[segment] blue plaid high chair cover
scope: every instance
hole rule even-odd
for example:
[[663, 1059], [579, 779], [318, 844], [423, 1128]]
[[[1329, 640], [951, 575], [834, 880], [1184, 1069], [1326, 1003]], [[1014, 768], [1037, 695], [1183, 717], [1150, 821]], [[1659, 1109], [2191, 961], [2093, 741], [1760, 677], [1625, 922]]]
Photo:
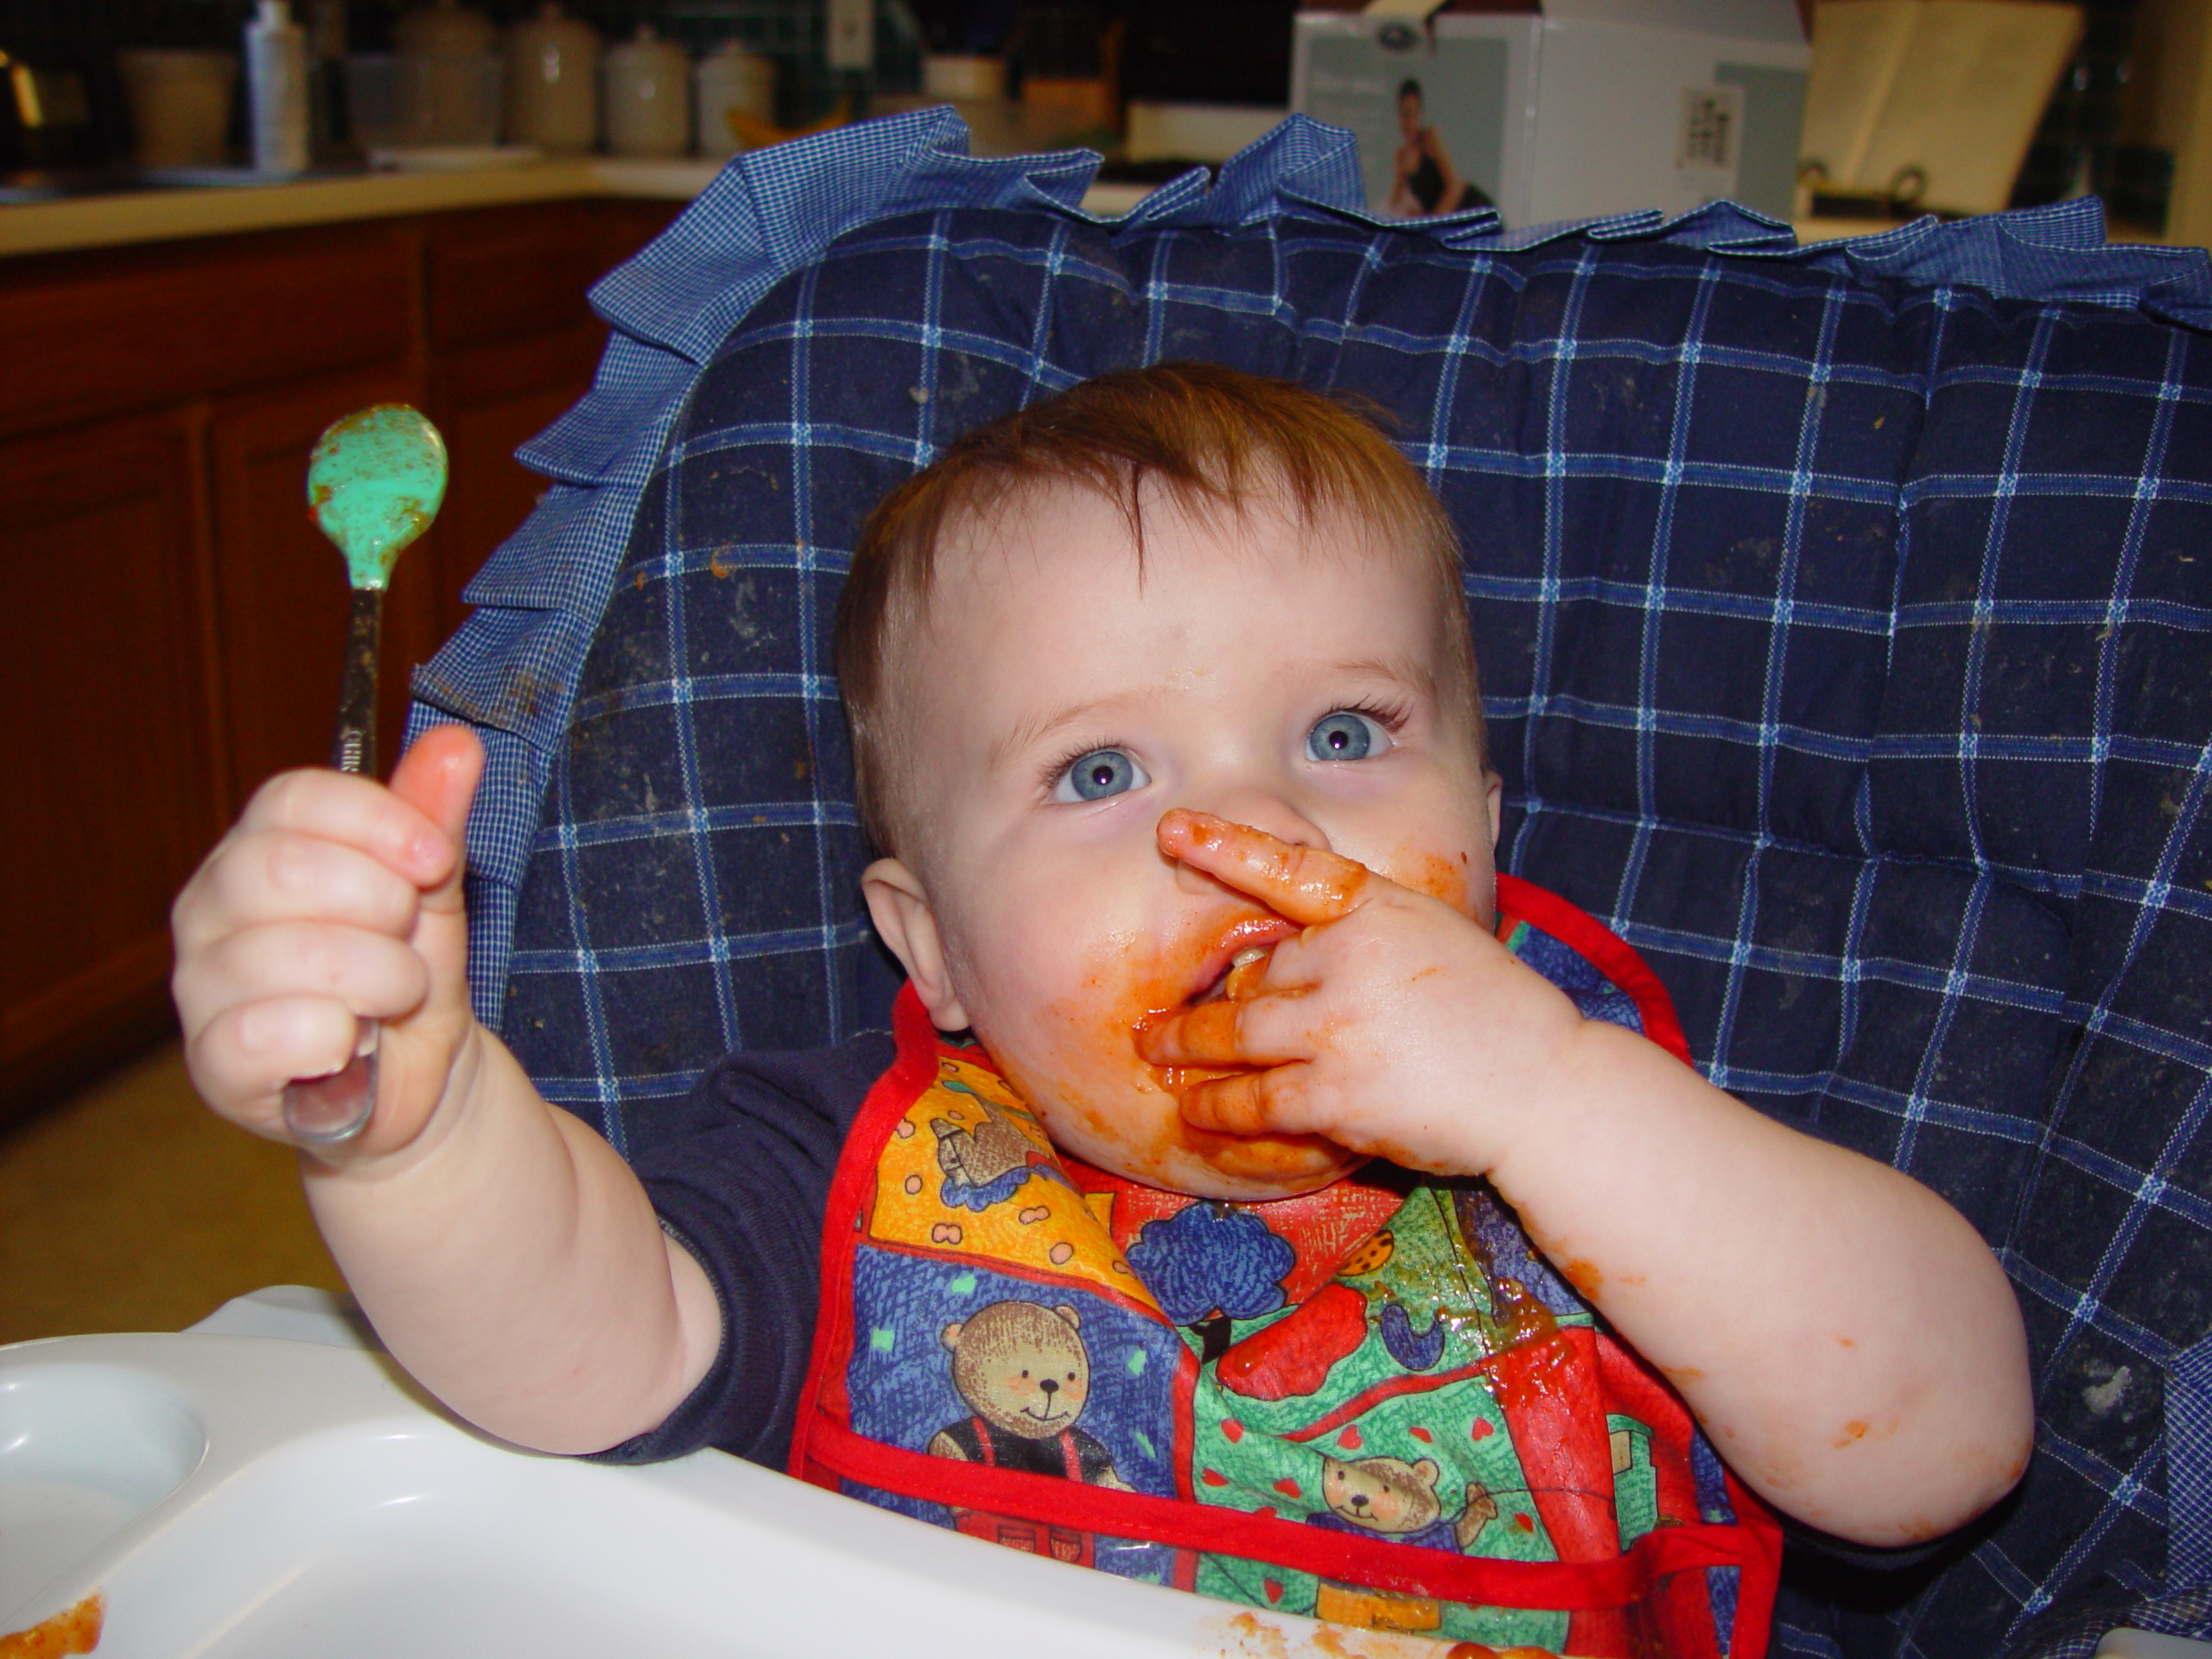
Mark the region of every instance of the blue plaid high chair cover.
[[1776, 1650], [1806, 1655], [2085, 1654], [2119, 1617], [2177, 1632], [2212, 1630], [2212, 273], [2202, 251], [2106, 247], [2094, 203], [1798, 250], [1787, 230], [1727, 206], [1503, 234], [1487, 213], [1402, 226], [1365, 213], [1349, 136], [1295, 118], [1223, 171], [1171, 184], [1119, 221], [1079, 211], [1093, 157], [969, 160], [958, 122], [937, 111], [739, 158], [665, 235], [595, 290], [614, 336], [592, 394], [523, 454], [555, 482], [537, 512], [476, 579], [473, 620], [416, 678], [416, 722], [461, 719], [485, 733], [493, 767], [470, 836], [477, 1006], [553, 1098], [632, 1148], [704, 1065], [734, 1047], [822, 1045], [884, 1020], [893, 976], [868, 934], [855, 880], [864, 859], [827, 639], [838, 583], [867, 508], [967, 427], [1100, 371], [1195, 356], [1372, 398], [1456, 517], [1507, 809], [1502, 863], [1588, 909], [1632, 943], [1669, 983], [1699, 1062], [1715, 1083], [1785, 1122], [1895, 1163], [1956, 1203], [2000, 1252], [2027, 1313], [2039, 1397], [2038, 1454], [2017, 1497], [1932, 1559], [1892, 1572], [1807, 1555], [1786, 1592]]

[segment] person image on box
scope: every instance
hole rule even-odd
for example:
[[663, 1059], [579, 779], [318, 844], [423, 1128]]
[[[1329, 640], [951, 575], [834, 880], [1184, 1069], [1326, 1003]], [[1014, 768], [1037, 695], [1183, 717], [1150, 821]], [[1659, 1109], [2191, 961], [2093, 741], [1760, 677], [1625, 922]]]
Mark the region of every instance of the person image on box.
[[1408, 78], [1402, 83], [1396, 101], [1402, 141], [1394, 154], [1392, 190], [1386, 210], [1394, 217], [1410, 218], [1451, 213], [1491, 205], [1486, 194], [1460, 176], [1438, 131], [1426, 121], [1424, 92], [1419, 80]]

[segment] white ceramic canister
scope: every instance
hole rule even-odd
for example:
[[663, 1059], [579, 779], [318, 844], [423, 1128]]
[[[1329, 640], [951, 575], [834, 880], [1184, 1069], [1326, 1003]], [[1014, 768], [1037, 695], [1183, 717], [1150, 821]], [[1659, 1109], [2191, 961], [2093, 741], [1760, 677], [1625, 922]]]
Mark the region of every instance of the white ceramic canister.
[[772, 59], [747, 51], [736, 41], [727, 41], [697, 63], [695, 76], [697, 118], [696, 150], [701, 156], [721, 160], [747, 147], [728, 116], [734, 109], [767, 125], [775, 119], [776, 67]]
[[118, 53], [118, 64], [133, 119], [137, 163], [150, 168], [216, 166], [223, 162], [238, 67], [237, 56], [221, 50], [129, 48]]
[[459, 3], [459, 0], [434, 0], [431, 5], [416, 7], [403, 14], [394, 27], [393, 45], [398, 54], [411, 57], [474, 57], [496, 50], [496, 30], [487, 15]]
[[690, 141], [690, 65], [681, 46], [661, 40], [650, 24], [640, 24], [634, 39], [608, 49], [602, 67], [607, 146], [614, 156], [635, 158], [664, 158], [684, 155]]
[[575, 153], [591, 149], [598, 140], [601, 42], [596, 31], [587, 22], [565, 16], [557, 0], [544, 0], [535, 17], [513, 23], [506, 33], [506, 133], [511, 142], [536, 146], [550, 153]]
[[393, 41], [401, 65], [403, 103], [408, 106], [407, 124], [416, 142], [430, 147], [484, 147], [497, 143], [503, 114], [501, 86], [506, 65], [499, 55], [496, 29], [486, 14], [452, 0], [436, 0], [404, 13], [395, 25]]

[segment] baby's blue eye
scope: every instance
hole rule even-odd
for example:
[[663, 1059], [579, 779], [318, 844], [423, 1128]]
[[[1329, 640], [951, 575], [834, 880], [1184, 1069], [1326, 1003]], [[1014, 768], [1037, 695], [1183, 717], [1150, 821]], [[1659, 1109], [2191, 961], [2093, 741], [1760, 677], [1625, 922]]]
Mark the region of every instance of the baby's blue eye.
[[1310, 729], [1306, 747], [1309, 758], [1324, 761], [1346, 761], [1361, 760], [1385, 752], [1390, 746], [1389, 736], [1380, 724], [1368, 715], [1341, 709], [1322, 718]]
[[1122, 750], [1108, 748], [1090, 752], [1076, 759], [1061, 775], [1052, 796], [1055, 801], [1070, 803], [1101, 800], [1147, 784], [1152, 781], [1135, 759]]

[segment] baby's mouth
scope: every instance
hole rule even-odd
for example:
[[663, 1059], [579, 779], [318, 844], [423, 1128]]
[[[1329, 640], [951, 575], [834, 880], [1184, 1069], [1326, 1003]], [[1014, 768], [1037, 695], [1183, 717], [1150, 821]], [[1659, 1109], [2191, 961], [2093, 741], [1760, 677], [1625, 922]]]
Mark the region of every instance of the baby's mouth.
[[1225, 999], [1241, 1000], [1255, 993], [1274, 947], [1284, 938], [1299, 931], [1294, 925], [1280, 917], [1257, 917], [1241, 921], [1230, 927], [1198, 963], [1192, 991], [1184, 999], [1186, 1007]]

